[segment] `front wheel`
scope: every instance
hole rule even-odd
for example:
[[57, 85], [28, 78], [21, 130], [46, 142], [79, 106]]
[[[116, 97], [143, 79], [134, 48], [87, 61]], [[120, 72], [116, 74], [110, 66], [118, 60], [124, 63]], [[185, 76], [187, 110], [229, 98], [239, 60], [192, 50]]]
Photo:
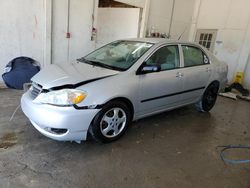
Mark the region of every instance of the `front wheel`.
[[196, 107], [198, 111], [205, 112], [207, 112], [211, 110], [215, 104], [215, 101], [216, 103], [219, 88], [219, 84], [215, 82], [211, 84], [206, 88], [206, 89], [201, 99], [196, 103]]
[[131, 121], [131, 113], [129, 109], [125, 103], [118, 101], [112, 101], [103, 107], [103, 108], [96, 116], [93, 121], [89, 131], [92, 136], [96, 141], [105, 143], [114, 141], [120, 138], [126, 131]]

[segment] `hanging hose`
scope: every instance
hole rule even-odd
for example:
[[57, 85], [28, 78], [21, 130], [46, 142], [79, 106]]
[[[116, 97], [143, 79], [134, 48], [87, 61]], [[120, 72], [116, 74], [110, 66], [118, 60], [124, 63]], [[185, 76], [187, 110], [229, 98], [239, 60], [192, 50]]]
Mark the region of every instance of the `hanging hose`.
[[221, 147], [223, 148], [220, 153], [220, 156], [221, 160], [225, 162], [226, 163], [233, 164], [237, 164], [250, 163], [250, 159], [240, 160], [227, 159], [224, 154], [225, 151], [231, 149], [250, 149], [250, 146], [244, 146], [238, 145], [240, 146], [227, 145], [229, 146], [219, 146], [217, 147]]
[[20, 107], [22, 105], [19, 104], [13, 113], [9, 121], [12, 121], [17, 111]]

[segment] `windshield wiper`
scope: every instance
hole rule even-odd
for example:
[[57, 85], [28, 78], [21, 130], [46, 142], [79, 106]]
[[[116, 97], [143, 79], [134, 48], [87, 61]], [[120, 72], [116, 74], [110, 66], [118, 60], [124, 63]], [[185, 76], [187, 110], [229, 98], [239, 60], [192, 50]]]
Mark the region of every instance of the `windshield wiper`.
[[104, 68], [115, 70], [122, 71], [124, 71], [124, 69], [116, 67], [111, 66], [106, 64], [104, 64], [98, 61], [95, 61], [91, 60], [91, 61], [84, 58], [81, 58], [79, 59], [76, 60], [82, 62], [95, 66], [98, 66]]
[[97, 61], [89, 61], [95, 65], [97, 65], [97, 66], [109, 69], [116, 70], [122, 70], [119, 68], [115, 67], [105, 64], [102, 63]]
[[77, 61], [85, 63], [92, 65], [95, 65], [90, 61], [89, 61], [84, 58], [80, 58], [78, 59], [77, 60]]

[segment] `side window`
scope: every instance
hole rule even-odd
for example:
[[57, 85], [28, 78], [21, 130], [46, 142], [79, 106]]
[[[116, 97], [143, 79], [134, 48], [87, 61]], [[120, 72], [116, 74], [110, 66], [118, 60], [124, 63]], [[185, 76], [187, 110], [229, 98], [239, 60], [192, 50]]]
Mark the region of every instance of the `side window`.
[[190, 46], [184, 46], [186, 45], [182, 46], [183, 53], [184, 59], [184, 65], [185, 67], [201, 65], [210, 63], [209, 62], [209, 60], [207, 56], [198, 48]]
[[166, 46], [157, 50], [146, 62], [147, 65], [159, 65], [161, 68], [161, 70], [169, 70], [177, 68], [179, 68], [180, 64], [179, 55], [178, 46]]

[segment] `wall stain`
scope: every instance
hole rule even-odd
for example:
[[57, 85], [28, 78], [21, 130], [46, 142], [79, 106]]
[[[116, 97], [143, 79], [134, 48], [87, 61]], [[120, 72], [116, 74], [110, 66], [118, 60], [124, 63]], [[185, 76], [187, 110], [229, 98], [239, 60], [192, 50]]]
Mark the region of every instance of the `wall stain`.
[[34, 14], [35, 24], [36, 29], [38, 25], [38, 23], [37, 16], [35, 15]]
[[34, 22], [35, 26], [34, 24], [35, 30], [34, 32], [33, 30], [33, 39], [37, 38], [36, 37], [36, 32], [38, 29], [38, 20], [36, 15], [34, 15]]
[[17, 138], [15, 133], [7, 133], [2, 137], [0, 139], [0, 149], [7, 149], [14, 146], [14, 144], [15, 146], [17, 142]]

